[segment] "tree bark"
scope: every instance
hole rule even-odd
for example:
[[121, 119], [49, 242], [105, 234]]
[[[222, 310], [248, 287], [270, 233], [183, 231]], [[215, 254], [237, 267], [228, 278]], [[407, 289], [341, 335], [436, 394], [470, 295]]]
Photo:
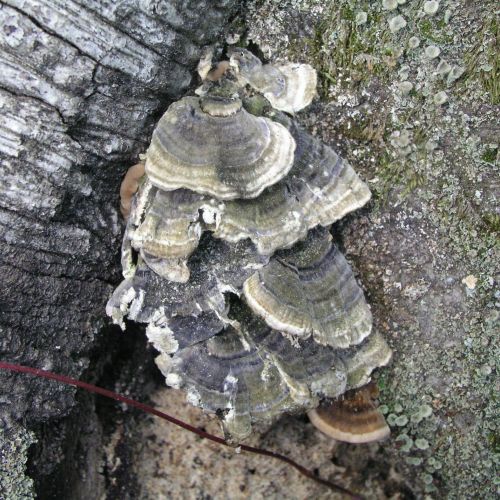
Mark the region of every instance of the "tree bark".
[[[1, 182], [0, 213], [1, 272], [0, 277], [0, 358], [77, 377], [111, 353], [99, 353], [91, 359], [91, 350], [103, 345], [106, 300], [120, 277], [118, 254], [123, 223], [117, 209], [120, 178], [147, 146], [153, 126], [170, 102], [182, 96], [193, 82], [194, 69], [203, 46], [214, 42], [236, 7], [234, 0], [126, 0], [121, 2], [68, 0], [8, 0], [0, 2], [0, 105], [2, 120], [0, 127]], [[25, 430], [37, 426], [39, 454], [58, 433], [59, 453], [41, 468], [41, 459], [31, 472], [34, 478], [49, 474], [65, 455], [75, 453], [77, 434], [100, 432], [91, 416], [69, 422], [57, 420], [69, 413], [75, 402], [73, 389], [28, 377], [1, 373], [0, 416], [3, 425], [2, 458], [0, 465], [0, 496], [29, 495], [29, 482], [10, 468], [13, 462], [25, 460], [26, 448], [6, 449], [14, 442], [30, 442]], [[87, 487], [81, 489], [75, 477], [65, 490], [77, 496], [98, 497], [104, 486], [95, 479], [99, 461], [89, 456]], [[75, 434], [74, 440], [61, 438], [70, 432]], [[82, 405], [83, 411], [93, 409], [91, 403]], [[46, 431], [57, 425], [56, 433]], [[45, 498], [52, 494], [49, 486]]]

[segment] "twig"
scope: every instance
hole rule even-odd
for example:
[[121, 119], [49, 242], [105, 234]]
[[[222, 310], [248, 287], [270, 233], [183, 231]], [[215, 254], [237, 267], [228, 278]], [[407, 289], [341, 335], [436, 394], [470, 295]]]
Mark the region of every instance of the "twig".
[[[29, 374], [57, 381], [68, 385], [72, 385], [83, 389], [89, 392], [98, 394], [119, 401], [153, 415], [157, 416], [204, 438], [225, 446], [235, 447], [222, 438], [211, 434], [147, 405], [114, 392], [67, 376], [56, 374], [52, 372], [21, 365], [0, 361], [0, 369]], [[347, 497], [357, 500], [363, 500], [363, 496], [357, 495], [342, 487], [325, 479], [320, 478], [312, 471], [304, 467], [290, 458], [275, 452], [268, 450], [241, 444], [238, 446], [241, 450], [260, 455], [271, 457], [286, 463], [293, 467], [305, 476], [335, 491], [343, 494]]]

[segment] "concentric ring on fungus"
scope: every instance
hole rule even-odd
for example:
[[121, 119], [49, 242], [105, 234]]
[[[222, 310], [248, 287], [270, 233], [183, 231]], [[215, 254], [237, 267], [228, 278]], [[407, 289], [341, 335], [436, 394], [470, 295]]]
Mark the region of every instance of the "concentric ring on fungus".
[[200, 99], [195, 97], [186, 97], [172, 104], [163, 116], [154, 131], [152, 141], [147, 153], [146, 172], [153, 185], [166, 191], [182, 188], [186, 188], [201, 194], [209, 194], [221, 200], [256, 197], [268, 186], [276, 183], [286, 175], [293, 165], [295, 142], [293, 138], [285, 127], [266, 118], [253, 116], [241, 107], [241, 101], [237, 110], [226, 116], [215, 115], [216, 101], [212, 101], [209, 107], [212, 114], [203, 111], [200, 105]]
[[260, 60], [248, 50], [240, 48], [236, 48], [230, 51], [230, 64], [235, 70], [243, 84], [248, 84], [263, 95], [269, 101], [273, 108], [293, 114], [309, 105], [317, 93], [317, 74], [313, 67], [307, 64], [288, 63], [282, 64], [262, 64]]
[[348, 213], [363, 206], [370, 198], [370, 191], [347, 162], [340, 157], [329, 147], [294, 124], [289, 123], [290, 130], [297, 144], [293, 167], [285, 178], [267, 189], [257, 198], [249, 200], [233, 200], [226, 203], [220, 212], [214, 232], [214, 236], [234, 242], [248, 237], [252, 240], [260, 253], [269, 255], [281, 248], [288, 248], [298, 241], [305, 238], [308, 231], [318, 225], [328, 226], [341, 218]]
[[340, 348], [345, 348], [359, 343], [370, 334], [372, 327], [372, 319], [371, 312], [348, 264], [337, 248], [331, 244], [331, 237], [327, 231], [318, 229], [310, 232], [308, 240], [298, 243], [292, 250], [283, 251], [271, 259], [269, 263], [245, 281], [243, 288], [245, 299], [255, 313], [262, 317], [271, 328], [302, 338], [307, 338], [312, 335], [316, 342]]
[[[166, 278], [186, 281], [189, 277], [187, 260], [195, 249], [203, 231], [213, 231], [214, 236], [233, 243], [249, 237], [262, 255], [272, 255], [277, 249], [290, 247], [298, 241], [306, 237], [308, 230], [318, 225], [328, 226], [350, 212], [364, 205], [370, 199], [370, 191], [350, 165], [329, 147], [294, 124], [284, 120], [296, 142], [293, 167], [282, 180], [267, 188], [256, 198], [220, 202], [213, 198], [185, 189], [170, 191], [157, 190], [149, 209], [137, 227], [131, 224], [129, 234], [133, 246], [155, 265], [157, 272]], [[152, 261], [152, 255], [160, 260]]]

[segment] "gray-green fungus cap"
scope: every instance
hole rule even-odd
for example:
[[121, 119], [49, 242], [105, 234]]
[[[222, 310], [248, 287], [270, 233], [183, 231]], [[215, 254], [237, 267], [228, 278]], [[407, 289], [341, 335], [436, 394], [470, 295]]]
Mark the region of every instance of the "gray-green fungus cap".
[[201, 194], [209, 194], [221, 200], [256, 197], [267, 187], [282, 179], [292, 167], [295, 147], [295, 142], [285, 127], [266, 118], [253, 116], [243, 109], [239, 100], [206, 100], [203, 108], [198, 97], [186, 97], [172, 104], [156, 126], [146, 160], [146, 173], [154, 186], [167, 191], [186, 188]]

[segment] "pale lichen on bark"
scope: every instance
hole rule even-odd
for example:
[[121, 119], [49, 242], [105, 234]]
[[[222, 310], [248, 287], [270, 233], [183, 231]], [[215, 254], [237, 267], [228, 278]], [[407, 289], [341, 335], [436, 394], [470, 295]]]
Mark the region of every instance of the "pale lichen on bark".
[[249, 35], [268, 57], [302, 57], [318, 69], [323, 102], [302, 117], [303, 122], [340, 150], [365, 177], [375, 194], [373, 208], [342, 231], [347, 254], [355, 261], [365, 281], [377, 324], [388, 334], [395, 351], [392, 367], [380, 373], [381, 400], [395, 439], [383, 446], [383, 455], [403, 472], [406, 484], [418, 495], [493, 498], [499, 491], [494, 479], [499, 464], [497, 404], [499, 351], [494, 329], [499, 317], [498, 264], [499, 195], [498, 176], [498, 63], [494, 61], [498, 32], [494, 2], [473, 3], [460, 1], [421, 2], [363, 2], [341, 1], [331, 5], [316, 1], [250, 2]]

